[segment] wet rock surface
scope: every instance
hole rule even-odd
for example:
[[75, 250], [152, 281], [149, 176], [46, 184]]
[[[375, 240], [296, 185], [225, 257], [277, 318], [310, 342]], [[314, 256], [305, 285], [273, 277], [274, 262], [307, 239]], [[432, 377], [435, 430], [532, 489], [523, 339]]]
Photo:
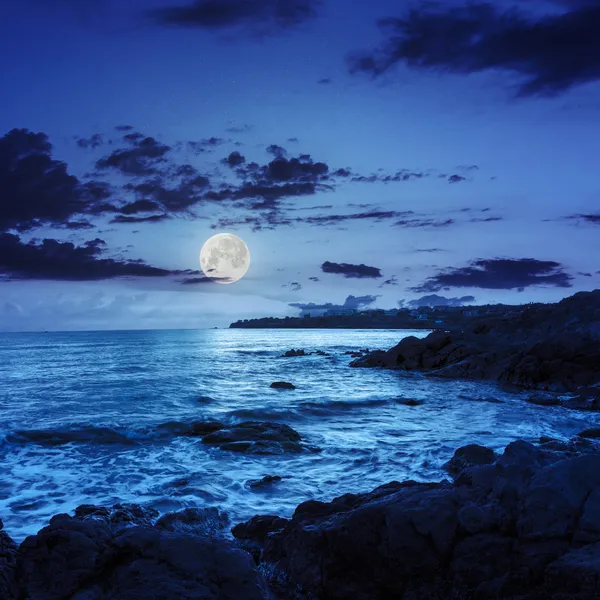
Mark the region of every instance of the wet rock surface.
[[[251, 556], [225, 537], [227, 519], [215, 509], [191, 509], [166, 515], [157, 520], [156, 513], [134, 505], [124, 506], [119, 505], [112, 508], [89, 506], [78, 507], [73, 517], [65, 514], [56, 516], [36, 535], [26, 538], [16, 552], [13, 587], [0, 588], [0, 597], [4, 600], [116, 600], [241, 600], [262, 600], [268, 598], [264, 581]], [[3, 535], [0, 539], [0, 583], [10, 582], [12, 570], [3, 561], [5, 541]]]
[[[525, 308], [520, 315], [509, 319], [498, 317], [483, 317], [460, 332], [449, 333], [436, 331], [421, 339], [410, 336], [388, 351], [377, 351], [358, 357], [349, 364], [354, 367], [377, 367], [426, 372], [439, 377], [492, 380], [525, 388], [558, 391], [578, 391], [577, 396], [561, 403], [564, 407], [585, 410], [600, 410], [600, 388], [594, 386], [600, 381], [600, 289], [593, 292], [581, 292], [556, 304], [536, 305]], [[542, 404], [553, 404], [552, 400], [538, 395], [530, 400]]]
[[302, 442], [300, 434], [287, 425], [278, 423], [252, 421], [248, 421], [217, 430], [201, 438], [203, 443], [217, 446], [223, 450], [256, 454], [282, 454], [286, 452], [295, 453], [300, 453], [312, 448]]
[[511, 600], [562, 600], [600, 597], [600, 445], [581, 438], [565, 442], [545, 438], [536, 444], [520, 441], [509, 444], [500, 456], [488, 448], [472, 445], [458, 449], [448, 464], [455, 481], [436, 483], [394, 482], [366, 494], [348, 494], [327, 503], [312, 500], [299, 505], [289, 522], [274, 516], [257, 517], [235, 527], [232, 534], [254, 550], [264, 570], [289, 581], [289, 588], [326, 600], [445, 598]]

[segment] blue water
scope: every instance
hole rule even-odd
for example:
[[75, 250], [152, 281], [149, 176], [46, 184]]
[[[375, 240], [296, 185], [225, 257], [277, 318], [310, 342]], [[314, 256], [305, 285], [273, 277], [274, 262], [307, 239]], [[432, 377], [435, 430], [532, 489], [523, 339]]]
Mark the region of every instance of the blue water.
[[[476, 442], [500, 449], [513, 439], [536, 439], [541, 435], [566, 438], [600, 421], [597, 416], [554, 407], [539, 407], [525, 403], [521, 394], [511, 393], [492, 384], [439, 380], [388, 370], [350, 368], [346, 351], [365, 347], [387, 349], [406, 335], [424, 336], [426, 332], [327, 330], [195, 330], [183, 331], [99, 332], [0, 334], [0, 514], [10, 535], [18, 540], [44, 526], [53, 514], [68, 512], [83, 503], [141, 502], [164, 512], [188, 506], [218, 506], [228, 511], [233, 523], [259, 513], [290, 515], [298, 503], [310, 498], [327, 500], [343, 493], [365, 491], [391, 480], [437, 480], [445, 476], [442, 465], [459, 445]], [[323, 452], [273, 456], [232, 454], [206, 445], [195, 438], [176, 436], [167, 426], [158, 436], [156, 426], [172, 421], [188, 422], [214, 418], [229, 422], [269, 420], [287, 423]], [[328, 351], [332, 356], [281, 358], [281, 354], [291, 348]], [[269, 488], [250, 489], [247, 481], [278, 474], [283, 480]], [[271, 390], [269, 384], [280, 379], [296, 384], [295, 391]], [[405, 397], [424, 401], [420, 406], [406, 406], [396, 401]], [[63, 444], [49, 444], [53, 432], [61, 432]]]

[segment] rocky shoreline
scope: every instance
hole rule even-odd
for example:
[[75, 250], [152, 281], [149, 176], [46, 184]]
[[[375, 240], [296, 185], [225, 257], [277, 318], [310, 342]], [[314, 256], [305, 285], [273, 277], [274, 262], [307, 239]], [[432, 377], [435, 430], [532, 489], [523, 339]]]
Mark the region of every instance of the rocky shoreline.
[[51, 518], [49, 525], [17, 546], [0, 527], [0, 599], [5, 600], [218, 600], [382, 600], [393, 599], [587, 600], [600, 597], [600, 443], [590, 432], [566, 442], [542, 437], [535, 445], [521, 440], [508, 445], [502, 454], [478, 445], [460, 447], [446, 465], [450, 478], [437, 483], [391, 482], [365, 494], [347, 494], [328, 502], [310, 500], [299, 505], [290, 519], [265, 514], [231, 527], [227, 515], [214, 508], [191, 508], [161, 516], [156, 511], [135, 505], [79, 506], [73, 516], [62, 514]]
[[528, 389], [538, 389], [559, 392], [573, 391], [600, 383], [600, 290], [576, 294], [556, 304], [535, 306], [510, 319], [494, 317], [479, 320], [461, 332], [433, 332], [423, 339], [407, 337], [389, 351], [374, 351], [351, 362], [352, 367], [380, 367], [411, 371], [420, 371], [436, 377], [495, 381]]

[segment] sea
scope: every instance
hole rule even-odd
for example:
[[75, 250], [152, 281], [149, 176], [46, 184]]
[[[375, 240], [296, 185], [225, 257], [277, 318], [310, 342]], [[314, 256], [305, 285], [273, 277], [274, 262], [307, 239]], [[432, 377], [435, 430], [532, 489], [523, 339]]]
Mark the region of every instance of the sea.
[[[504, 388], [492, 383], [449, 380], [391, 370], [350, 368], [349, 350], [390, 348], [407, 335], [423, 337], [427, 331], [371, 330], [339, 330], [214, 329], [206, 330], [27, 333], [0, 334], [0, 516], [9, 535], [18, 542], [46, 525], [54, 514], [71, 512], [80, 504], [140, 503], [163, 513], [187, 507], [216, 507], [227, 512], [233, 525], [256, 514], [291, 515], [298, 504], [311, 498], [326, 501], [343, 494], [368, 491], [392, 480], [436, 481], [448, 477], [443, 465], [462, 444], [478, 443], [500, 450], [515, 439], [536, 440], [542, 435], [566, 440], [587, 427], [600, 425], [599, 415], [526, 403], [526, 393]], [[245, 421], [270, 421], [288, 424], [320, 452], [272, 455], [234, 453], [206, 445], [199, 438], [180, 435], [181, 424], [209, 419], [233, 423]], [[293, 347], [328, 354], [283, 358], [282, 354]], [[251, 487], [251, 482], [269, 475], [282, 479], [267, 486]], [[272, 381], [291, 381], [296, 390], [270, 389]]]

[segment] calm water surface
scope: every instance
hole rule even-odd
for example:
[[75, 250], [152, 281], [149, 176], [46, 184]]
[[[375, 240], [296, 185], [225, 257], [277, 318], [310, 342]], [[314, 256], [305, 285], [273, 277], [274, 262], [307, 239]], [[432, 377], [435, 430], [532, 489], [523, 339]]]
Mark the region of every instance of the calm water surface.
[[[233, 523], [259, 513], [290, 515], [298, 503], [309, 498], [328, 500], [343, 493], [365, 491], [394, 479], [434, 480], [445, 477], [442, 466], [460, 444], [477, 442], [499, 449], [514, 439], [535, 439], [544, 434], [565, 439], [600, 420], [597, 416], [554, 407], [538, 407], [525, 403], [522, 396], [486, 383], [446, 381], [392, 371], [348, 368], [351, 359], [344, 352], [366, 347], [388, 349], [406, 335], [424, 336], [426, 332], [330, 330], [195, 330], [173, 331], [0, 334], [0, 515], [9, 534], [17, 541], [43, 527], [53, 514], [70, 511], [82, 503], [112, 504], [119, 501], [144, 503], [163, 512], [189, 506], [218, 506], [228, 511]], [[323, 452], [277, 456], [242, 455], [208, 447], [195, 438], [176, 436], [167, 426], [159, 436], [155, 426], [173, 421], [186, 422], [215, 418], [228, 422], [266, 420], [287, 423]], [[283, 480], [269, 488], [250, 489], [247, 482], [265, 475], [280, 475]], [[289, 348], [327, 351], [331, 356], [280, 357]], [[271, 390], [268, 385], [275, 380], [292, 381], [298, 388], [293, 391]], [[410, 398], [424, 401], [420, 406], [406, 406], [397, 400]], [[59, 433], [63, 444], [50, 442]]]

